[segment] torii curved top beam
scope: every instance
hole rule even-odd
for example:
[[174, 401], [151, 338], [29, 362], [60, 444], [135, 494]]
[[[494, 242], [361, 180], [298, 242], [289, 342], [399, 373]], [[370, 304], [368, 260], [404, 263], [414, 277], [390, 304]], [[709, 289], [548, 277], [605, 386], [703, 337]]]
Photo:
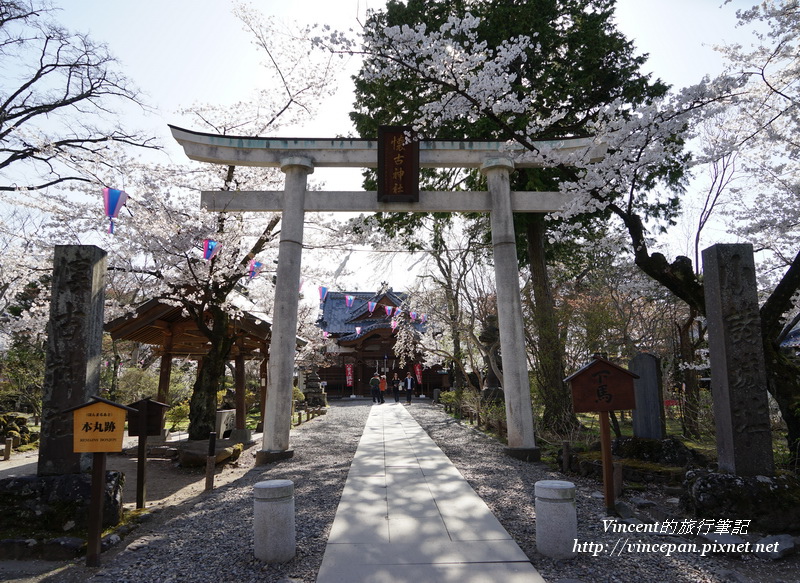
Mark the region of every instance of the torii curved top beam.
[[[314, 167], [365, 168], [376, 168], [378, 163], [378, 141], [369, 139], [328, 139], [230, 136], [193, 131], [169, 125], [172, 134], [190, 159], [218, 164], [247, 166], [280, 167], [281, 161], [289, 157], [303, 157], [312, 160]], [[515, 168], [538, 167], [544, 166], [541, 157], [524, 149], [521, 145], [500, 141], [468, 140], [457, 141], [447, 140], [420, 140], [420, 167], [441, 167], [480, 168], [488, 157], [507, 157], [513, 160]], [[534, 142], [541, 150], [574, 155], [594, 161], [601, 159], [604, 153], [604, 147], [596, 145], [592, 138], [567, 138], [559, 140], [538, 140]]]

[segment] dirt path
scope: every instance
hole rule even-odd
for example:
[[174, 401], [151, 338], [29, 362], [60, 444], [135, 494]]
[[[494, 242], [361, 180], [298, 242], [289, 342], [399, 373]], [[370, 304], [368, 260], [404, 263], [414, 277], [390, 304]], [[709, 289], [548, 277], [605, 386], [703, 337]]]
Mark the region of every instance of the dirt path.
[[[143, 529], [151, 528], [172, 517], [179, 509], [179, 505], [204, 493], [206, 482], [205, 468], [180, 468], [175, 460], [151, 457], [147, 459], [145, 506], [153, 515], [153, 519], [139, 527]], [[44, 561], [38, 560], [16, 561], [0, 561], [0, 581], [11, 583], [69, 583], [83, 581], [88, 571], [81, 567], [85, 561], [85, 557], [72, 561]], [[129, 453], [109, 454], [107, 458], [107, 469], [122, 472], [125, 476], [122, 499], [126, 511], [136, 509], [137, 457], [133, 439], [125, 442]], [[216, 467], [214, 482], [215, 489], [241, 477], [254, 466], [254, 453], [260, 446], [261, 434], [254, 436], [255, 444], [244, 451], [236, 462], [221, 464]], [[38, 451], [13, 454], [10, 460], [0, 460], [0, 479], [16, 476], [31, 475], [37, 473]], [[102, 554], [106, 561], [125, 546], [124, 542]]]

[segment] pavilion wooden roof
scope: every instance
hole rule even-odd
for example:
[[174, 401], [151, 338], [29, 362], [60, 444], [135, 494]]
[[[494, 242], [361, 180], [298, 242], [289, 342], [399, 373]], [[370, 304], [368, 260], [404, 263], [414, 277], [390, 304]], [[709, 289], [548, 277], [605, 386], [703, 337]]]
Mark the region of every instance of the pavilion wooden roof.
[[[144, 303], [131, 313], [107, 323], [103, 328], [115, 339], [127, 340], [155, 346], [157, 355], [168, 352], [175, 356], [201, 357], [208, 352], [209, 342], [191, 318], [184, 314], [181, 307], [167, 304], [155, 299]], [[231, 358], [236, 357], [241, 349], [246, 358], [263, 358], [262, 347], [269, 342], [271, 335], [271, 322], [246, 312], [231, 324], [231, 333], [238, 334], [240, 339], [234, 346], [231, 353]], [[298, 344], [305, 343], [298, 337]]]

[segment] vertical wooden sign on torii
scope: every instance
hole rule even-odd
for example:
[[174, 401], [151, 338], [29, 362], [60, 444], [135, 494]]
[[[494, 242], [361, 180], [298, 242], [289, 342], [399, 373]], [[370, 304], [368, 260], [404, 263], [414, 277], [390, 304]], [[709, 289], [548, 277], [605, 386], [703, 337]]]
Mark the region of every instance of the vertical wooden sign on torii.
[[380, 126], [378, 132], [378, 185], [377, 202], [381, 203], [396, 202], [419, 202], [419, 143], [412, 129], [408, 126]]
[[[282, 212], [282, 222], [272, 326], [262, 449], [257, 455], [257, 464], [292, 456], [289, 446], [291, 400], [304, 218], [304, 212], [490, 212], [508, 432], [508, 454], [521, 459], [538, 460], [540, 455], [535, 443], [513, 217], [513, 212], [554, 212], [569, 204], [566, 196], [556, 192], [511, 192], [509, 174], [516, 168], [541, 167], [542, 161], [524, 149], [499, 141], [453, 140], [408, 140], [406, 129], [382, 128], [381, 139], [304, 139], [228, 136], [196, 132], [170, 126], [174, 138], [182, 145], [189, 159], [225, 165], [278, 167], [286, 174], [284, 191], [203, 191], [202, 206], [216, 212]], [[318, 167], [361, 168], [382, 168], [385, 182], [380, 193], [360, 191], [308, 191], [306, 178]], [[416, 176], [420, 168], [460, 168], [480, 170], [486, 177], [488, 191], [435, 192], [418, 190], [418, 179], [414, 180], [416, 195], [408, 183], [391, 183], [392, 179]], [[550, 152], [568, 154], [593, 162], [602, 158], [604, 150], [588, 138], [536, 141], [537, 146]], [[409, 162], [406, 148], [412, 145], [418, 149]]]

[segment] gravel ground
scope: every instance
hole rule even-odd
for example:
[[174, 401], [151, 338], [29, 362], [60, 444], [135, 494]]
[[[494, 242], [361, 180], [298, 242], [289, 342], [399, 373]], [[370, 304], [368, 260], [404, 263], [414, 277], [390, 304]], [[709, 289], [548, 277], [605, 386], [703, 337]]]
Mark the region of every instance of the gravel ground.
[[[132, 533], [127, 547], [103, 554], [99, 570], [77, 565], [41, 581], [48, 583], [188, 583], [249, 582], [313, 583], [322, 561], [327, 538], [350, 465], [372, 404], [365, 401], [333, 403], [328, 414], [291, 430], [292, 459], [253, 468], [237, 481], [215, 490], [190, 503], [174, 507]], [[536, 553], [534, 510], [534, 483], [540, 479], [566, 479], [545, 464], [520, 462], [502, 453], [502, 444], [449, 417], [428, 401], [416, 401], [408, 410], [445, 452], [518, 543], [547, 582], [620, 583], [636, 582], [707, 583], [800, 583], [800, 564], [795, 557], [774, 561], [753, 558], [737, 559], [701, 557], [696, 553], [677, 553], [667, 558], [663, 553], [630, 552], [617, 556], [582, 554], [573, 559], [557, 562]], [[266, 565], [254, 559], [252, 547], [252, 484], [266, 479], [290, 479], [295, 485], [297, 556], [285, 565]], [[614, 545], [621, 535], [603, 532], [604, 505], [597, 482], [573, 476], [566, 477], [577, 486], [578, 540]], [[645, 533], [634, 538], [643, 542], [690, 542]], [[636, 494], [660, 502], [659, 491]]]

